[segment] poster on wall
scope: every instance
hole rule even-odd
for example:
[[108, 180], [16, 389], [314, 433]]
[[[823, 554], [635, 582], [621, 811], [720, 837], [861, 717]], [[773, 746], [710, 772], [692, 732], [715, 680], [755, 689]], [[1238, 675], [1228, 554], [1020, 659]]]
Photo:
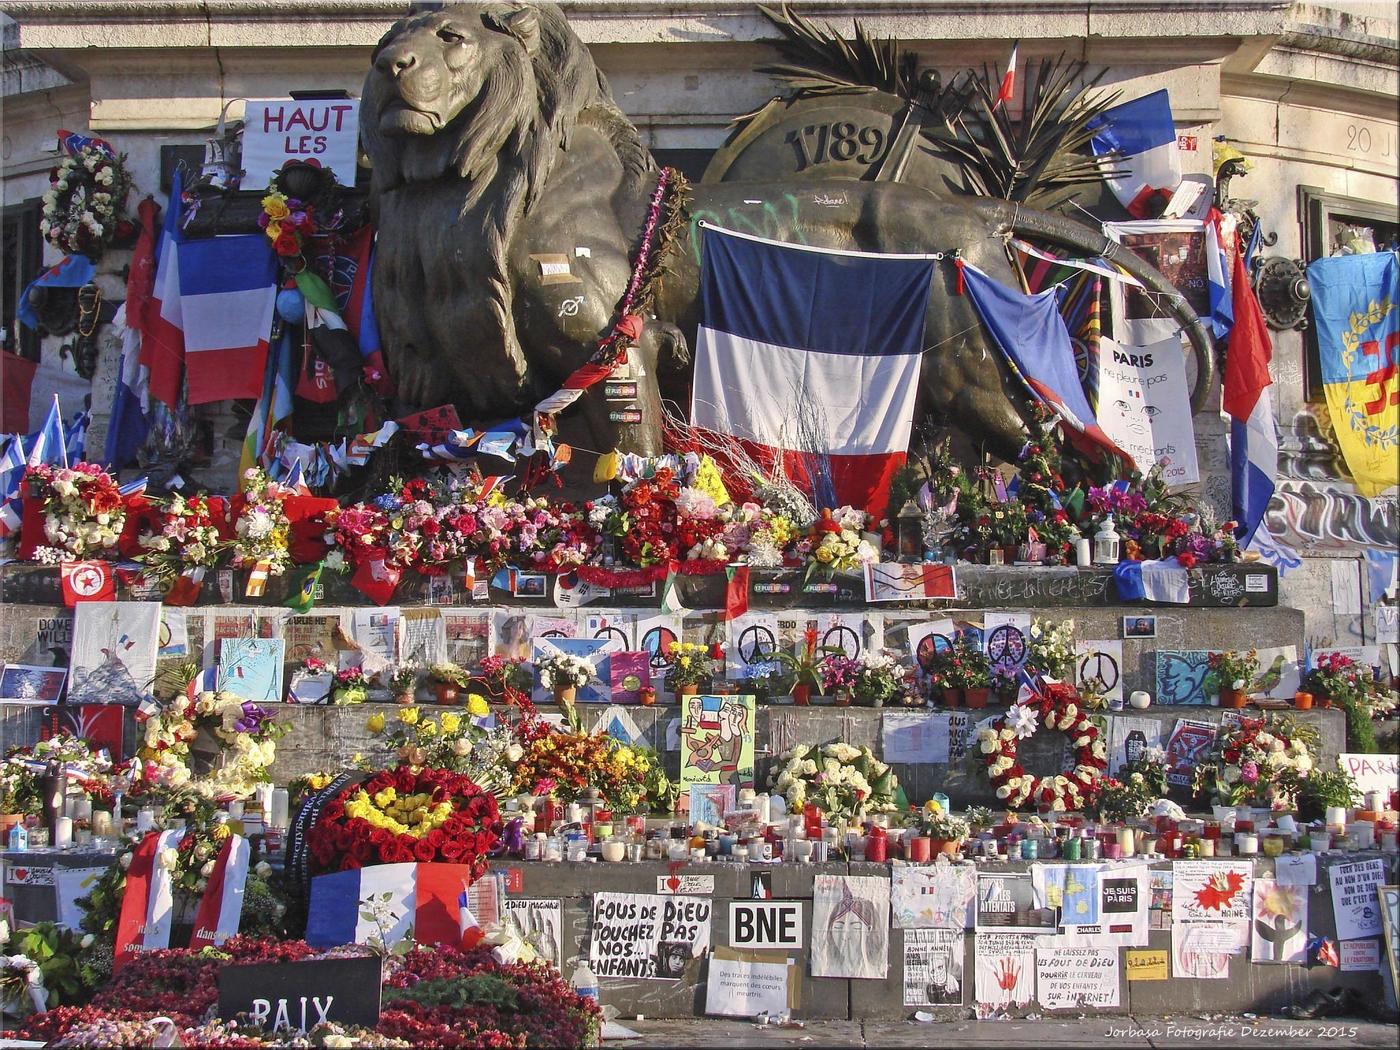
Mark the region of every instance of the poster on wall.
[[149, 694], [155, 677], [161, 604], [153, 602], [83, 602], [76, 607], [74, 633], [67, 698], [69, 703], [117, 703], [136, 704]]
[[[1172, 283], [1199, 317], [1211, 317], [1204, 222], [1177, 218], [1103, 224], [1105, 234], [1141, 256]], [[1119, 281], [1110, 282], [1110, 308], [1114, 335], [1122, 341], [1142, 345], [1177, 336], [1180, 325], [1157, 304], [1155, 296]]]
[[1172, 976], [1217, 980], [1229, 979], [1229, 958], [1238, 951], [1236, 934], [1229, 927], [1215, 923], [1177, 922], [1171, 928], [1172, 950]]
[[891, 869], [891, 907], [895, 925], [905, 930], [932, 928], [964, 930], [974, 925], [977, 888], [977, 867], [972, 864], [938, 864], [925, 866], [898, 866]]
[[1085, 639], [1075, 641], [1076, 662], [1075, 667], [1075, 679], [1077, 687], [1082, 691], [1090, 691], [1105, 697], [1111, 709], [1121, 709], [1124, 701], [1123, 682], [1123, 643], [1121, 639], [1104, 639], [1092, 640]]
[[245, 103], [240, 162], [245, 171], [242, 184], [246, 187], [261, 187], [269, 184], [275, 172], [290, 162], [297, 161], [332, 170], [341, 186], [351, 186], [355, 184], [358, 141], [359, 99], [339, 98], [324, 100], [250, 100]]
[[1101, 336], [1097, 421], [1104, 432], [1140, 466], [1156, 463], [1161, 467], [1163, 481], [1172, 488], [1200, 481], [1184, 356], [1179, 339], [1175, 335], [1144, 345], [1129, 345]]
[[682, 698], [680, 736], [681, 752], [680, 785], [727, 784], [737, 788], [754, 786], [754, 749], [755, 697], [732, 695], [715, 696], [697, 695]]
[[1166, 727], [1163, 722], [1154, 719], [1120, 715], [1110, 720], [1108, 754], [1109, 774], [1115, 777], [1124, 763], [1141, 759], [1150, 753], [1161, 752], [1163, 758], [1165, 753], [1163, 733]]
[[711, 953], [707, 967], [705, 1014], [715, 1016], [753, 1018], [762, 1013], [774, 1017], [797, 1008], [796, 994], [800, 984], [800, 975], [796, 963], [780, 952], [745, 951], [716, 947]]
[[885, 979], [888, 971], [888, 940], [890, 897], [890, 882], [882, 877], [816, 875], [814, 881], [811, 965], [811, 976], [856, 979]]
[[464, 667], [473, 667], [489, 654], [490, 614], [483, 610], [475, 610], [447, 608], [440, 610], [444, 625], [447, 659]]
[[264, 705], [278, 703], [282, 701], [284, 643], [282, 639], [239, 638], [225, 640], [221, 648], [218, 667], [217, 689], [231, 693], [245, 700]]
[[593, 897], [589, 954], [589, 966], [598, 977], [614, 977], [673, 980], [683, 977], [687, 963], [704, 955], [709, 950], [712, 906], [710, 898], [690, 896], [665, 896], [652, 894], [596, 893]]
[[593, 671], [590, 680], [576, 689], [576, 700], [580, 703], [608, 703], [611, 697], [611, 652], [608, 640], [570, 637], [537, 637], [533, 640], [531, 661], [535, 669], [534, 702], [539, 703], [549, 700], [553, 694], [543, 685], [540, 675], [540, 661], [556, 655], [577, 657], [587, 662]]
[[1052, 934], [1056, 932], [1056, 915], [1052, 908], [1037, 905], [1031, 873], [978, 874], [975, 925], [978, 931], [1038, 934]]
[[1385, 882], [1385, 865], [1383, 860], [1377, 858], [1352, 863], [1335, 865], [1328, 871], [1337, 936], [1342, 940], [1379, 936], [1382, 932], [1379, 899], [1376, 892]]
[[964, 945], [965, 936], [962, 930], [948, 929], [910, 929], [904, 933], [903, 986], [903, 1004], [908, 1007], [958, 1006], [963, 1004], [965, 987], [963, 975]]
[[1025, 664], [1028, 656], [1032, 618], [1029, 613], [989, 613], [983, 617], [983, 649], [995, 674], [1014, 677]]
[[1119, 953], [1117, 947], [1055, 947], [1036, 951], [1036, 982], [1038, 1003], [1047, 1009], [1113, 1008], [1120, 1006], [1119, 985]]
[[541, 899], [506, 897], [500, 901], [503, 918], [508, 918], [515, 923], [523, 939], [529, 943], [543, 960], [553, 964], [557, 970], [562, 967], [563, 936], [562, 927], [562, 902], [558, 899]]
[[816, 646], [819, 653], [825, 649], [838, 649], [849, 657], [856, 658], [867, 648], [880, 648], [883, 643], [883, 618], [878, 614], [844, 613], [822, 613], [812, 618], [810, 625], [817, 631]]
[[1209, 650], [1176, 650], [1158, 649], [1155, 653], [1155, 699], [1158, 704], [1173, 705], [1206, 705], [1209, 701], [1206, 690], [1207, 684]]
[[888, 763], [909, 763], [946, 764], [949, 760], [949, 736], [946, 719], [937, 712], [915, 711], [884, 711], [881, 717], [882, 759]]
[[1066, 947], [1146, 946], [1149, 938], [1150, 905], [1152, 896], [1151, 870], [1145, 865], [1115, 865], [1098, 871], [1098, 920], [1093, 923], [1068, 924], [1062, 919], [1060, 929], [1051, 945], [1041, 941], [1045, 946]]
[[1035, 997], [1036, 956], [1036, 938], [1029, 935], [979, 932], [975, 936], [975, 974], [974, 995], [979, 1008], [992, 1009], [1025, 1006]]
[[1393, 754], [1340, 753], [1338, 757], [1338, 765], [1352, 776], [1361, 792], [1380, 791], [1384, 799], [1400, 782], [1400, 758]]
[[1166, 750], [1167, 784], [1174, 786], [1187, 786], [1191, 784], [1194, 767], [1208, 751], [1216, 736], [1217, 728], [1214, 723], [1199, 720], [1177, 719], [1168, 739]]
[[781, 651], [776, 614], [765, 613], [746, 613], [728, 621], [725, 647], [726, 675], [730, 680], [745, 681], [779, 672], [783, 668], [776, 654]]
[[1282, 884], [1270, 878], [1256, 878], [1253, 885], [1253, 916], [1250, 955], [1252, 961], [1262, 963], [1305, 963], [1308, 915], [1307, 888]]
[[6, 664], [0, 671], [0, 702], [11, 704], [49, 705], [58, 703], [68, 672], [65, 667], [50, 667], [15, 664]]
[[440, 609], [433, 607], [403, 609], [397, 624], [397, 660], [400, 665], [410, 664], [420, 668], [428, 668], [447, 659], [447, 645], [446, 626]]

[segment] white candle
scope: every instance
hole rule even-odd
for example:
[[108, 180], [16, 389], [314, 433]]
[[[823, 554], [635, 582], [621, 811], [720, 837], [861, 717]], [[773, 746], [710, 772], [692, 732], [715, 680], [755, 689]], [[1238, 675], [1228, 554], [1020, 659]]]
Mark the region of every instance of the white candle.
[[53, 845], [59, 847], [71, 846], [73, 842], [73, 818], [65, 816], [61, 816], [56, 819], [55, 830], [55, 840]]
[[1257, 855], [1259, 846], [1259, 838], [1255, 833], [1242, 832], [1235, 835], [1235, 843], [1238, 854], [1245, 857]]
[[811, 841], [805, 838], [795, 840], [792, 845], [792, 860], [796, 862], [810, 862], [812, 858], [813, 846]]
[[270, 826], [284, 828], [288, 827], [289, 809], [289, 791], [284, 788], [274, 788], [271, 793], [271, 803], [269, 821]]
[[1374, 831], [1374, 824], [1369, 821], [1355, 821], [1347, 825], [1348, 834], [1357, 849], [1373, 849], [1375, 844]]
[[104, 809], [93, 813], [92, 818], [92, 830], [94, 835], [98, 837], [110, 837], [113, 833], [112, 814]]
[[1118, 830], [1117, 837], [1118, 844], [1120, 848], [1122, 857], [1126, 858], [1134, 856], [1134, 831], [1130, 828], [1122, 828]]
[[1347, 814], [1347, 809], [1344, 807], [1326, 807], [1325, 822], [1329, 828], [1338, 828], [1342, 827], [1346, 824]]
[[148, 832], [154, 828], [155, 820], [155, 810], [151, 808], [147, 807], [138, 810], [136, 820], [136, 832], [141, 833]]
[[74, 820], [91, 820], [93, 812], [93, 807], [90, 800], [83, 798], [74, 801], [70, 807], [70, 814]]
[[621, 839], [611, 838], [601, 843], [601, 851], [602, 859], [607, 862], [621, 862], [625, 855], [626, 845]]

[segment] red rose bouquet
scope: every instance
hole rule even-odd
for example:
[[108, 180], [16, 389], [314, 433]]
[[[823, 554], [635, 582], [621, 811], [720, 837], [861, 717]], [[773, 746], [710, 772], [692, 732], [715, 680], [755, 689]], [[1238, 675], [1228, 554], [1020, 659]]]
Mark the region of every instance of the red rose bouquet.
[[320, 820], [307, 837], [316, 874], [383, 863], [440, 862], [472, 865], [474, 878], [485, 872], [489, 853], [496, 847], [503, 827], [495, 798], [468, 778], [443, 769], [402, 767], [380, 772], [360, 785], [349, 786], [327, 805]]

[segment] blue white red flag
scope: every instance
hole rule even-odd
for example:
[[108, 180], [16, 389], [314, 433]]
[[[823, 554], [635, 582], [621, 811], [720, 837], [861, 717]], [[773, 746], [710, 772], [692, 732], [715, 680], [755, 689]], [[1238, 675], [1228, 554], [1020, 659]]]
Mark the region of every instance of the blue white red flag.
[[150, 429], [150, 373], [140, 360], [141, 334], [125, 324], [128, 307], [124, 302], [112, 324], [121, 332], [122, 348], [117, 386], [114, 396], [103, 456], [104, 463], [113, 470], [119, 470], [131, 463], [146, 440]]
[[245, 837], [234, 834], [225, 839], [199, 904], [191, 937], [189, 947], [196, 950], [219, 945], [238, 933], [250, 858], [250, 845]]
[[142, 332], [139, 360], [148, 370], [150, 395], [174, 410], [178, 405], [184, 372], [185, 340], [181, 307], [179, 253], [182, 237], [179, 226], [182, 203], [182, 177], [178, 168], [172, 177], [172, 187], [164, 214], [153, 285], [142, 316], [129, 318], [130, 323]]
[[468, 899], [467, 910], [477, 928], [499, 920], [498, 884], [490, 873], [473, 884], [470, 865], [439, 863], [393, 863], [354, 868], [312, 878], [306, 941], [317, 948], [378, 940], [388, 947], [410, 935], [418, 944], [449, 944], [456, 948], [463, 943], [462, 900]]
[[277, 261], [269, 240], [260, 233], [183, 241], [179, 246], [180, 313], [184, 335], [188, 403], [192, 405], [234, 398], [258, 398], [262, 393], [277, 291]]
[[1274, 492], [1277, 469], [1278, 443], [1269, 387], [1272, 382], [1269, 372], [1272, 348], [1267, 326], [1249, 279], [1242, 253], [1236, 254], [1232, 273], [1234, 326], [1231, 330], [1222, 385], [1222, 411], [1230, 421], [1230, 442], [1233, 514], [1237, 525], [1236, 535], [1242, 547], [1248, 544], [1261, 522]]
[[[923, 335], [933, 263], [928, 256], [877, 255], [794, 246], [706, 226], [704, 235], [701, 286], [702, 310], [690, 417], [694, 426], [740, 440], [760, 460], [781, 456], [789, 477], [799, 483], [817, 481], [814, 461], [830, 467], [831, 500], [882, 515], [890, 479], [906, 458], [919, 379]], [[810, 418], [797, 419], [801, 405], [820, 406]]]
[[63, 425], [58, 395], [55, 394], [44, 423], [38, 432], [30, 437], [29, 451], [26, 462], [28, 466], [51, 465], [69, 466], [67, 455], [67, 438]]
[[26, 467], [26, 460], [23, 439], [18, 435], [11, 435], [4, 439], [4, 447], [0, 454], [0, 538], [8, 536], [19, 528], [21, 522], [22, 480]]
[[1056, 411], [1068, 429], [1067, 439], [1077, 448], [1089, 455], [1102, 456], [1105, 452], [1119, 457], [1130, 470], [1135, 466], [1133, 458], [1117, 446], [1100, 427], [1083, 391], [1067, 327], [1059, 311], [1057, 296], [1053, 288], [1031, 296], [1001, 284], [973, 266], [964, 262], [961, 266], [965, 287], [987, 329], [1035, 398]]
[[1217, 340], [1227, 338], [1234, 322], [1230, 275], [1231, 265], [1226, 248], [1236, 240], [1235, 221], [1232, 216], [1225, 216], [1212, 207], [1205, 221], [1205, 245], [1210, 312], [1209, 320], [1213, 335]]
[[1106, 110], [1087, 125], [1095, 133], [1090, 141], [1091, 150], [1098, 158], [1114, 154], [1106, 163], [1113, 172], [1106, 180], [1115, 196], [1132, 217], [1146, 219], [1162, 217], [1182, 181], [1176, 131], [1167, 90], [1163, 89]]

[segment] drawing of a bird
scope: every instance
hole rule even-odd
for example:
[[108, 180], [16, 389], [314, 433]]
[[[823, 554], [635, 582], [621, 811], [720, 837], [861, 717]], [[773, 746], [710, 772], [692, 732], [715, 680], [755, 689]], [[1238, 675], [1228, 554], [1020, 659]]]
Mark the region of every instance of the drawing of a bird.
[[1255, 694], [1269, 695], [1277, 688], [1282, 679], [1282, 674], [1285, 658], [1283, 654], [1279, 654], [1274, 659], [1270, 666], [1262, 671], [1256, 678], [1253, 683], [1250, 691]]

